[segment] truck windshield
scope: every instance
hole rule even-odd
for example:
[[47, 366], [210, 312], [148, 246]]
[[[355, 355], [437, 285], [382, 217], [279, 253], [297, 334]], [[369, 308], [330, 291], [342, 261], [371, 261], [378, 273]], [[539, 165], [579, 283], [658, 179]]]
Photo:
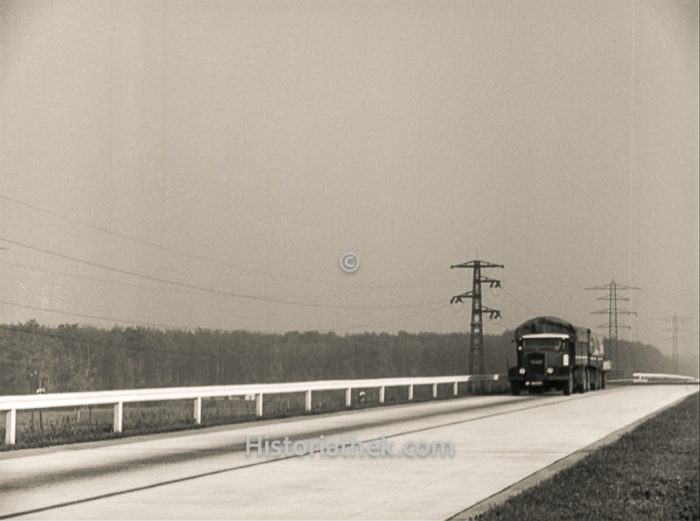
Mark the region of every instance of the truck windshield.
[[524, 338], [524, 348], [527, 350], [536, 350], [559, 351], [561, 348], [561, 339], [557, 338]]

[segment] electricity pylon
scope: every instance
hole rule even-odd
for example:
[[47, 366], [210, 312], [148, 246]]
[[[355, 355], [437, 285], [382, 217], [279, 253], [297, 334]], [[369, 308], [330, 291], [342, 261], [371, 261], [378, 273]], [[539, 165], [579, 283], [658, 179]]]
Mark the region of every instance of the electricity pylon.
[[620, 371], [620, 362], [618, 340], [618, 331], [620, 328], [631, 329], [629, 325], [621, 325], [618, 321], [618, 315], [637, 315], [634, 311], [618, 309], [617, 301], [629, 301], [629, 298], [618, 296], [617, 291], [638, 290], [642, 288], [623, 284], [619, 284], [613, 279], [610, 283], [587, 288], [585, 290], [604, 290], [608, 292], [608, 296], [599, 297], [598, 300], [602, 300], [609, 301], [608, 309], [600, 310], [592, 312], [592, 314], [608, 314], [608, 322], [597, 326], [598, 327], [608, 327], [608, 338], [612, 349], [613, 361], [615, 371]]
[[672, 332], [672, 337], [665, 340], [672, 340], [672, 350], [673, 372], [675, 374], [679, 374], [679, 363], [678, 342], [679, 332], [687, 331], [688, 330], [678, 328], [680, 323], [692, 321], [693, 319], [689, 317], [680, 317], [676, 315], [672, 315], [674, 316], [657, 319], [664, 322], [672, 322], [672, 328], [668, 328], [661, 330], [664, 332]]
[[491, 319], [498, 318], [502, 315], [499, 310], [483, 306], [481, 288], [482, 283], [488, 283], [491, 288], [501, 288], [500, 281], [492, 278], [481, 275], [481, 268], [503, 268], [503, 265], [479, 260], [474, 260], [451, 266], [451, 269], [458, 268], [473, 268], [473, 290], [452, 297], [449, 303], [462, 302], [464, 298], [470, 298], [472, 302], [471, 320], [470, 324], [471, 330], [469, 346], [469, 368], [470, 374], [483, 375], [484, 371], [483, 317], [482, 313], [488, 313]]

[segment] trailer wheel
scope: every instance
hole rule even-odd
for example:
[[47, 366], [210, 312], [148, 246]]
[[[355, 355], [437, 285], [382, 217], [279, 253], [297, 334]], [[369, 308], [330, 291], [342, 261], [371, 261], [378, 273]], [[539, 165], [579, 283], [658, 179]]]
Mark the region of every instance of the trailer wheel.
[[587, 372], [585, 368], [579, 368], [577, 372], [581, 383], [575, 383], [574, 387], [574, 391], [581, 394], [586, 392], [587, 380]]
[[563, 390], [563, 394], [566, 396], [571, 395], [574, 389], [573, 375], [570, 373], [566, 382], [564, 385]]
[[519, 396], [521, 392], [521, 387], [519, 382], [515, 381], [514, 381], [512, 382], [511, 383], [511, 392], [513, 396]]

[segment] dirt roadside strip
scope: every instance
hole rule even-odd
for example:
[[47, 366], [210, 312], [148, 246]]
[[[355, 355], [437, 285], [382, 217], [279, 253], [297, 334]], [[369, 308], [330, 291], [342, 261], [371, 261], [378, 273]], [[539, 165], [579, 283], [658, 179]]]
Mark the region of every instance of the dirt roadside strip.
[[448, 518], [446, 521], [469, 521], [512, 498], [554, 476], [563, 470], [573, 466], [597, 450], [613, 443], [642, 424], [698, 393], [700, 389], [696, 389], [695, 391], [643, 417], [597, 441], [579, 450], [532, 474], [497, 493]]

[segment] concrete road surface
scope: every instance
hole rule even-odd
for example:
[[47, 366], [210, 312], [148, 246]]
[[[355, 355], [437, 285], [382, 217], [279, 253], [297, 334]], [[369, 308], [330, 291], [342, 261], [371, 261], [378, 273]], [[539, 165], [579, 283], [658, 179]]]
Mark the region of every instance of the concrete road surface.
[[[651, 413], [697, 391], [697, 386], [658, 385], [621, 387], [567, 397], [556, 395], [524, 396], [484, 396], [236, 425], [203, 430], [49, 449], [8, 452], [0, 455], [0, 516], [31, 519], [445, 519], [566, 456]], [[263, 456], [245, 451], [246, 440], [282, 440], [286, 437], [325, 445], [325, 454], [301, 455]], [[346, 456], [333, 455], [331, 443], [345, 444]], [[383, 456], [360, 455], [359, 450], [372, 450], [385, 452]], [[416, 451], [435, 449], [435, 455], [416, 457]], [[383, 437], [385, 441], [361, 444]]]

